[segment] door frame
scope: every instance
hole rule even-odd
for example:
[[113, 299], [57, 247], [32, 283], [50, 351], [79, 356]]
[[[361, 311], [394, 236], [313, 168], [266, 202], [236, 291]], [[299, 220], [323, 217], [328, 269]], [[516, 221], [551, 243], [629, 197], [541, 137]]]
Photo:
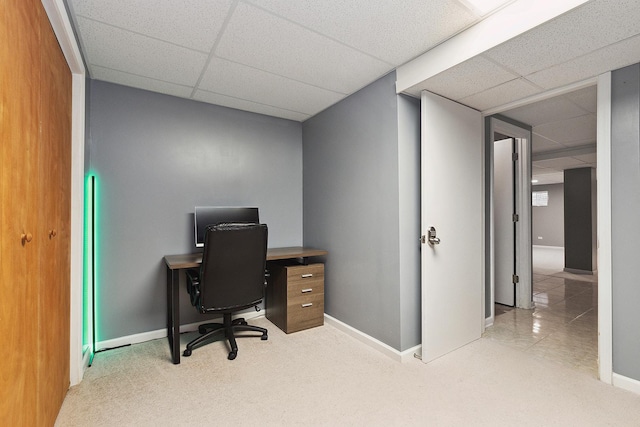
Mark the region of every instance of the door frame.
[[494, 147], [493, 136], [496, 131], [515, 140], [518, 159], [515, 163], [515, 204], [519, 218], [516, 229], [516, 250], [515, 257], [516, 271], [520, 278], [519, 282], [516, 287], [515, 307], [527, 309], [533, 308], [532, 295], [532, 265], [531, 234], [532, 226], [530, 194], [531, 190], [531, 154], [532, 132], [531, 126], [524, 124], [498, 114], [487, 115], [483, 113], [485, 120], [485, 241], [488, 256], [485, 257], [485, 280], [489, 287], [489, 298], [485, 295], [486, 304], [485, 315], [489, 314], [485, 321], [485, 326], [492, 325], [495, 318], [495, 211], [494, 200]]
[[[611, 71], [597, 76], [500, 106], [486, 110], [482, 112], [485, 117], [497, 114], [512, 109], [595, 85], [597, 86], [597, 189], [598, 195], [597, 204], [598, 282], [598, 372], [599, 378], [602, 382], [624, 388], [624, 378], [620, 378], [613, 373], [612, 340], [612, 287], [611, 214], [611, 82]], [[490, 282], [485, 281], [485, 286]]]

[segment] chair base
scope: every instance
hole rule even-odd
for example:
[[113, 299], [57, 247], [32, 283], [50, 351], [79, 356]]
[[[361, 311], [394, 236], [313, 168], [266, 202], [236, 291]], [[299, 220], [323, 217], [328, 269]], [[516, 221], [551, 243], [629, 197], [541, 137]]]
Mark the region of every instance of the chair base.
[[267, 329], [252, 325], [248, 325], [244, 318], [231, 319], [231, 313], [223, 313], [223, 323], [211, 323], [200, 325], [198, 330], [201, 335], [188, 343], [182, 355], [186, 357], [191, 355], [194, 348], [207, 341], [219, 333], [223, 333], [229, 342], [231, 350], [228, 355], [228, 359], [232, 360], [236, 358], [238, 350], [235, 335], [235, 331], [252, 331], [261, 333], [261, 340], [268, 340]]

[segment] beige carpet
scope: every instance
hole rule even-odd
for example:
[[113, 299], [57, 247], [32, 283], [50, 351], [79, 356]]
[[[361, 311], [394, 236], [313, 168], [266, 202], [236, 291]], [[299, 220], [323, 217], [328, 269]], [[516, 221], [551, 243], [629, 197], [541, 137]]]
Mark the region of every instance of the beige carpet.
[[[171, 364], [166, 338], [97, 354], [82, 383], [69, 391], [55, 425], [61, 426], [171, 426], [193, 425], [214, 426], [230, 425], [255, 426], [271, 425], [384, 426], [396, 425], [457, 426], [497, 425], [544, 426], [640, 426], [640, 396], [604, 384], [583, 373], [535, 358], [484, 338], [426, 365], [416, 359], [404, 364], [392, 360], [328, 325], [287, 336], [263, 317], [250, 322], [269, 329], [269, 341], [252, 338], [238, 339], [239, 351], [236, 361], [227, 361], [227, 346], [220, 341], [197, 349], [179, 365]], [[194, 334], [187, 334], [182, 336], [183, 346]]]

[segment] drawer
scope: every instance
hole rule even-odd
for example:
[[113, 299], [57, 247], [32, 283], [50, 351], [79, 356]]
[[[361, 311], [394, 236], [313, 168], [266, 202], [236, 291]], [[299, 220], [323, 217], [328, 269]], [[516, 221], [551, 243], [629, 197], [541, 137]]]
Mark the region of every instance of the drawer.
[[289, 333], [313, 327], [322, 325], [324, 320], [324, 293], [307, 296], [302, 296], [290, 299], [287, 305], [287, 328], [286, 332]]
[[287, 299], [290, 300], [297, 297], [307, 295], [307, 296], [322, 293], [324, 293], [324, 280], [321, 278], [311, 278], [309, 279], [299, 280], [292, 283], [290, 281], [287, 287]]
[[324, 281], [324, 264], [319, 263], [317, 264], [304, 265], [288, 266], [286, 267], [287, 275], [287, 280], [289, 284], [300, 281], [320, 278]]

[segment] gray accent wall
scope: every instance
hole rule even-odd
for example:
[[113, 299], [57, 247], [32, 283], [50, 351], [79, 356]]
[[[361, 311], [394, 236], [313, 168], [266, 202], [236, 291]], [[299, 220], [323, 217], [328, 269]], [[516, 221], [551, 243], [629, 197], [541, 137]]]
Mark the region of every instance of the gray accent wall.
[[535, 206], [532, 207], [532, 245], [564, 247], [564, 184], [532, 185], [532, 191], [548, 191], [548, 206], [543, 207]]
[[[258, 206], [261, 221], [269, 225], [269, 247], [302, 246], [302, 127], [300, 123], [207, 104], [98, 81], [90, 81], [89, 172], [96, 174], [99, 188], [98, 244], [97, 341], [166, 328], [166, 277], [163, 255], [194, 252], [193, 211], [195, 205], [234, 206]], [[185, 298], [181, 300], [182, 324], [203, 320]]]
[[399, 96], [395, 93], [395, 71], [375, 82], [303, 123], [304, 203], [304, 244], [327, 249], [325, 280], [325, 313], [401, 351], [420, 343], [420, 295], [419, 196], [419, 103]]
[[590, 273], [597, 270], [596, 259], [597, 234], [596, 229], [596, 209], [597, 205], [595, 195], [596, 183], [595, 170], [591, 168], [564, 169], [564, 245], [565, 271]]
[[611, 163], [612, 233], [612, 270], [613, 372], [640, 381], [640, 281], [638, 273], [638, 263], [640, 251], [640, 78], [640, 65], [637, 64], [612, 72], [612, 115], [611, 119], [612, 131]]

